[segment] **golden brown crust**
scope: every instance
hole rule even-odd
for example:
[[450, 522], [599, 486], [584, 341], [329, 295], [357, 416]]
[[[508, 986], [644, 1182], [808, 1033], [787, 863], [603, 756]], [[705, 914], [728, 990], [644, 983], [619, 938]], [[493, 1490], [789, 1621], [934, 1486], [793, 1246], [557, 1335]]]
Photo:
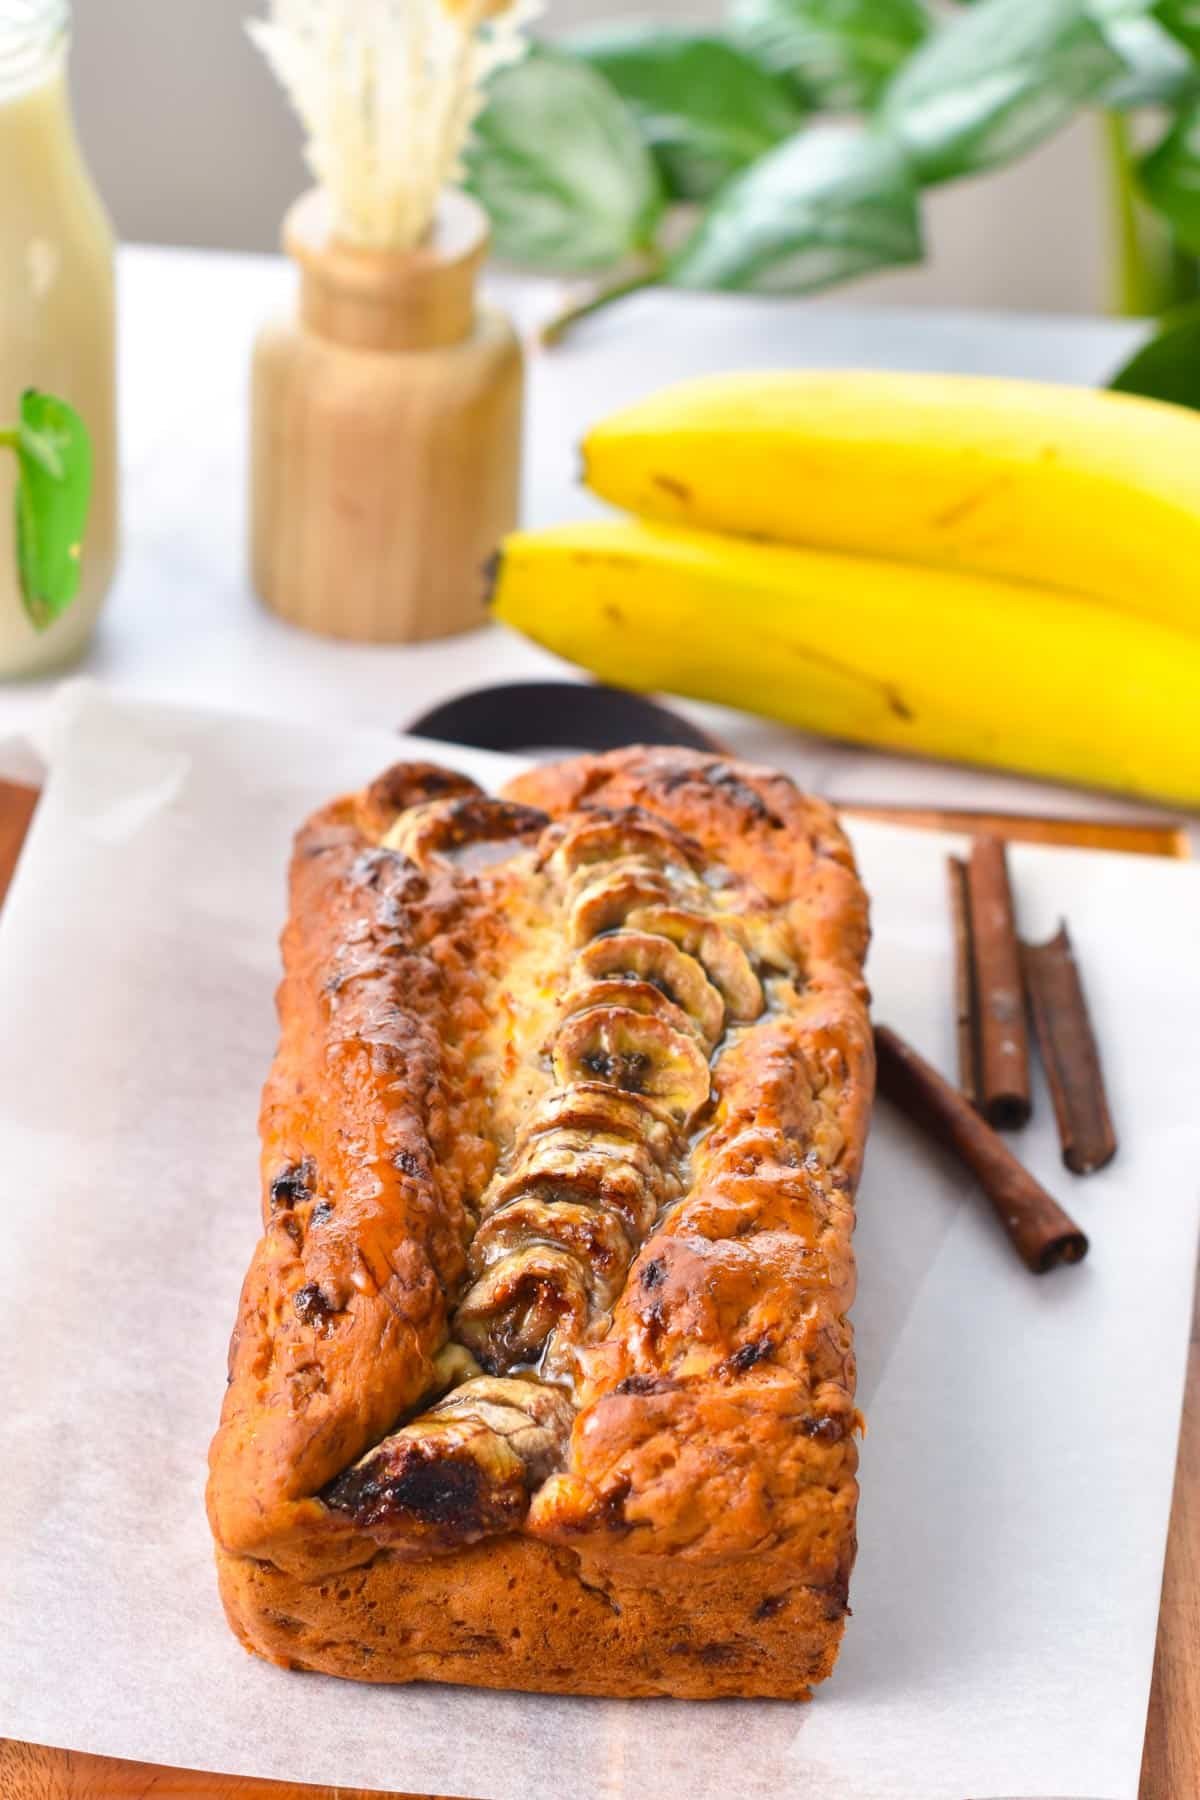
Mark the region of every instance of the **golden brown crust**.
[[532, 771], [492, 803], [441, 770], [407, 764], [317, 815], [297, 838], [280, 1005], [282, 1038], [263, 1104], [264, 1232], [244, 1288], [208, 1495], [226, 1608], [243, 1641], [273, 1659], [374, 1680], [438, 1679], [577, 1692], [801, 1694], [833, 1665], [853, 1558], [856, 1470], [850, 1235], [874, 1075], [862, 972], [867, 905], [833, 813], [772, 773], [679, 751], [633, 750]]

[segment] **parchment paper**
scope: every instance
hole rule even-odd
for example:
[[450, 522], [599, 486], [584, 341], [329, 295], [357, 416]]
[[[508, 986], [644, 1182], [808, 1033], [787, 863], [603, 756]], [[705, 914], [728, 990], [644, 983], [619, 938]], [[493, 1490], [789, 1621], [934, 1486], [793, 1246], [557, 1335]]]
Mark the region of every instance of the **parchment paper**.
[[[93, 692], [77, 696], [0, 930], [0, 1734], [187, 1767], [501, 1800], [780, 1800], [956, 1800], [1045, 1795], [1135, 1800], [1182, 1388], [1200, 1192], [1200, 884], [1195, 870], [1139, 858], [1035, 849], [1013, 855], [1024, 930], [1042, 936], [1068, 913], [1106, 1061], [1122, 1152], [1110, 1171], [1080, 1183], [1061, 1170], [1045, 1095], [1019, 1149], [1092, 1234], [1090, 1259], [1040, 1280], [1027, 1275], [966, 1183], [881, 1105], [860, 1198], [858, 1323], [868, 1435], [862, 1453], [861, 1547], [842, 1662], [812, 1705], [570, 1701], [447, 1689], [379, 1690], [278, 1671], [245, 1656], [219, 1614], [202, 1503], [205, 1451], [221, 1399], [226, 1341], [257, 1225], [255, 1112], [275, 1033], [272, 1003], [288, 838], [307, 808], [396, 758], [397, 741], [121, 704]], [[854, 833], [874, 902], [877, 1011], [948, 1069], [953, 1053], [941, 839], [863, 826]], [[457, 752], [444, 759], [488, 778], [504, 759]]]

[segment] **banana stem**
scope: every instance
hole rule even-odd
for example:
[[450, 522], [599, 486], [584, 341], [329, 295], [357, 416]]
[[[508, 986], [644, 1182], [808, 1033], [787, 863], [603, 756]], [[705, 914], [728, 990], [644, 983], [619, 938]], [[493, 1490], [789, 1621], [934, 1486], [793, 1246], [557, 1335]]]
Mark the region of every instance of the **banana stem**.
[[663, 265], [661, 259], [657, 259], [612, 282], [594, 286], [581, 297], [568, 303], [541, 326], [537, 337], [543, 347], [550, 348], [560, 343], [576, 324], [632, 293], [657, 284], [661, 277]]

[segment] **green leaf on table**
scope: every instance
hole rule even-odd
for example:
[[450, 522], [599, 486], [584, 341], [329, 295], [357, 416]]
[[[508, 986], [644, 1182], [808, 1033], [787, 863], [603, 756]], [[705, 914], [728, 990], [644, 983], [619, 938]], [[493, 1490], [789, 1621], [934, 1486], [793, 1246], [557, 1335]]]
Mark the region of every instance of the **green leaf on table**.
[[1168, 221], [1179, 244], [1193, 252], [1200, 252], [1200, 103], [1195, 102], [1182, 110], [1160, 143], [1144, 157], [1139, 166], [1140, 184], [1147, 198]]
[[686, 29], [634, 22], [588, 29], [571, 37], [568, 47], [606, 78], [637, 118], [674, 198], [705, 200], [727, 179], [792, 133], [801, 123], [806, 111], [793, 90], [747, 51], [719, 35]]
[[1158, 0], [1153, 9], [1154, 15], [1195, 57], [1200, 58], [1200, 0]]
[[1108, 385], [1113, 390], [1200, 410], [1200, 303], [1195, 303], [1167, 315], [1155, 335], [1113, 376]]
[[78, 593], [82, 568], [82, 548], [92, 481], [92, 456], [89, 435], [81, 418], [66, 402], [30, 388], [22, 396], [15, 444], [18, 466], [15, 504], [16, 548], [19, 583], [24, 609], [37, 630], [43, 629], [64, 612]]
[[886, 89], [880, 117], [903, 144], [923, 184], [975, 173], [1016, 158], [1068, 122], [1079, 106], [1121, 76], [1123, 64], [1085, 0], [976, 0], [975, 4], [953, 17], [912, 56]]
[[809, 292], [882, 267], [918, 262], [922, 245], [917, 192], [902, 156], [884, 133], [851, 126], [822, 125], [799, 133], [726, 185], [668, 267], [666, 279], [675, 286], [794, 293]]
[[871, 108], [890, 77], [931, 30], [934, 18], [922, 0], [733, 0], [730, 17], [737, 34], [773, 69], [790, 77], [802, 98], [811, 106], [833, 111], [855, 112]]
[[632, 114], [603, 75], [575, 57], [539, 45], [525, 60], [500, 70], [489, 84], [487, 106], [476, 121], [466, 157], [468, 186], [490, 215], [496, 252], [510, 261], [568, 273], [607, 268], [650, 245], [664, 206], [662, 182]]

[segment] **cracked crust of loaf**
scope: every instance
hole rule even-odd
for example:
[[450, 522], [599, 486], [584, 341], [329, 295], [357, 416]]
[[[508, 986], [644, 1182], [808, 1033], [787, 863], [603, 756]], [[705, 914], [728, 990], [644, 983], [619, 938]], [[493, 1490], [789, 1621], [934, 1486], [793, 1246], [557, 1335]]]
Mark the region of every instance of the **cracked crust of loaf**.
[[[851, 1301], [853, 1205], [874, 1083], [863, 974], [867, 904], [833, 813], [772, 772], [681, 751], [631, 750], [536, 770], [511, 785], [503, 828], [531, 851], [478, 872], [454, 859], [478, 829], [467, 782], [440, 770], [407, 764], [313, 818], [296, 839], [280, 1001], [281, 1043], [262, 1104], [264, 1231], [245, 1283], [230, 1355], [230, 1383], [210, 1462], [209, 1506], [226, 1614], [244, 1645], [277, 1663], [381, 1682], [425, 1679], [558, 1692], [639, 1695], [801, 1697], [833, 1667], [847, 1606], [857, 1493]], [[572, 979], [572, 948], [540, 874], [550, 846], [597, 816], [658, 821], [684, 839], [698, 868], [729, 871], [754, 896], [755, 926], [794, 947], [797, 968], [759, 1019], [729, 1028], [713, 1059], [710, 1103], [688, 1143], [683, 1186], [634, 1247], [623, 1287], [573, 1361], [574, 1422], [562, 1464], [531, 1488], [524, 1518], [479, 1529], [478, 1541], [395, 1541], [329, 1504], [330, 1484], [438, 1390], [437, 1369], [464, 1286], [475, 1213], [521, 1122], [553, 1089], [545, 1050]], [[450, 802], [457, 836], [440, 823], [445, 854], [425, 854], [420, 826], [403, 853], [381, 845], [410, 809]]]

